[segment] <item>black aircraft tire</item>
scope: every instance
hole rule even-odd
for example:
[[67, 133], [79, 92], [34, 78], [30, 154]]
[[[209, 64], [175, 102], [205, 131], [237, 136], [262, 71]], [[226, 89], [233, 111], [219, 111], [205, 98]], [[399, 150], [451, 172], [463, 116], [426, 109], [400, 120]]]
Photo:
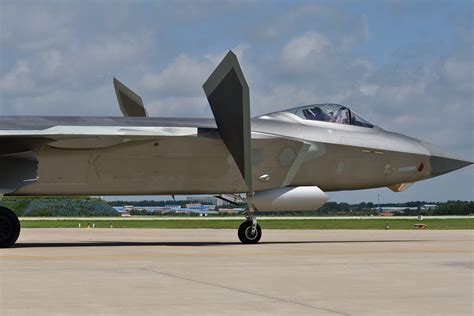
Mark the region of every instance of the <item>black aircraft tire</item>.
[[253, 236], [251, 232], [252, 226], [252, 222], [250, 221], [244, 221], [240, 226], [238, 230], [238, 236], [240, 241], [244, 244], [255, 244], [259, 242], [262, 236], [262, 232], [261, 228], [259, 224], [257, 224], [256, 231], [254, 235]]
[[17, 240], [20, 234], [20, 223], [18, 218], [16, 214], [8, 208], [0, 207], [0, 248], [7, 248], [13, 246]]

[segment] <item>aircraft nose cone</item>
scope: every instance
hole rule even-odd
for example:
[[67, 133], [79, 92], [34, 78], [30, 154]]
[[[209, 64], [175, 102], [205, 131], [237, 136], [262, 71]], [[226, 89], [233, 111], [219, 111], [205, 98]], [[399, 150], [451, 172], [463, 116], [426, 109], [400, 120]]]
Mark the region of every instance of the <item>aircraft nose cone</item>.
[[426, 142], [421, 142], [422, 145], [428, 150], [430, 154], [431, 172], [431, 176], [433, 177], [454, 171], [463, 168], [474, 163], [464, 160], [453, 155], [443, 150], [438, 147]]
[[463, 168], [472, 164], [472, 162], [461, 160], [444, 157], [438, 157], [432, 156], [431, 158], [430, 156], [431, 168], [431, 176], [436, 176], [451, 172], [459, 169]]

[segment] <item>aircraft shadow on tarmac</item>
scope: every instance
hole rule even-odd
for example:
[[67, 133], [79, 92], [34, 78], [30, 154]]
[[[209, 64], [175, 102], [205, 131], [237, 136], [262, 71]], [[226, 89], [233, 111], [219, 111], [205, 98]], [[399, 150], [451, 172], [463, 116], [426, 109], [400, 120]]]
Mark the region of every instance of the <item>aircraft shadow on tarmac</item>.
[[[124, 247], [147, 246], [164, 246], [187, 247], [221, 246], [237, 246], [242, 245], [239, 241], [233, 242], [139, 242], [117, 241], [95, 241], [91, 242], [64, 242], [32, 243], [18, 243], [12, 248], [57, 248], [80, 247]], [[326, 240], [322, 241], [277, 241], [261, 242], [257, 245], [267, 245], [290, 244], [327, 244], [350, 243], [394, 243], [417, 242], [429, 241], [427, 240], [339, 240], [329, 241]]]

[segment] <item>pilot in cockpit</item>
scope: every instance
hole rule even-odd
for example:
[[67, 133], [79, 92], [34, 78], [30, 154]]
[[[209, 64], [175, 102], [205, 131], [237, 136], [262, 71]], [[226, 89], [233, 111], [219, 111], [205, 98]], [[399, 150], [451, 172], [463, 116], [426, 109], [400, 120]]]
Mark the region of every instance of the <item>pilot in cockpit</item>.
[[342, 124], [350, 124], [350, 115], [348, 109], [344, 107], [341, 107], [336, 113], [336, 114], [332, 116], [331, 122]]
[[372, 128], [375, 126], [367, 121], [344, 106], [336, 104], [314, 104], [316, 105], [306, 106], [300, 107], [287, 110], [288, 112], [292, 112], [298, 116], [308, 120], [336, 123], [340, 124], [357, 126], [362, 127]]

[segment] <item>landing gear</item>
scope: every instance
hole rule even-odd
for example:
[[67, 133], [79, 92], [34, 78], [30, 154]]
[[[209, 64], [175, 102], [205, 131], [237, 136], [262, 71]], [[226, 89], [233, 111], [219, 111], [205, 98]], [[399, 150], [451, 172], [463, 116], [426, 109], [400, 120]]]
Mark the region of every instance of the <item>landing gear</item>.
[[255, 244], [259, 242], [261, 238], [262, 234], [261, 228], [257, 222], [257, 219], [255, 213], [255, 208], [253, 204], [253, 194], [247, 194], [247, 200], [248, 208], [245, 213], [244, 213], [246, 217], [246, 221], [240, 225], [238, 232], [239, 240], [244, 244]]
[[255, 216], [256, 208], [253, 203], [253, 193], [247, 193], [245, 198], [237, 194], [230, 194], [215, 196], [229, 203], [237, 205], [246, 203], [248, 207], [244, 214], [246, 221], [241, 224], [238, 230], [238, 236], [240, 241], [244, 244], [255, 244], [259, 242], [262, 236], [262, 231], [260, 226], [257, 222], [256, 215]]
[[8, 208], [0, 207], [0, 248], [7, 248], [13, 246], [18, 238], [20, 233], [20, 223], [15, 213]]
[[238, 236], [240, 240], [243, 244], [254, 244], [258, 243], [261, 238], [262, 234], [262, 232], [260, 227], [257, 223], [254, 229], [252, 228], [253, 224], [251, 221], [244, 221], [240, 226], [238, 230]]

